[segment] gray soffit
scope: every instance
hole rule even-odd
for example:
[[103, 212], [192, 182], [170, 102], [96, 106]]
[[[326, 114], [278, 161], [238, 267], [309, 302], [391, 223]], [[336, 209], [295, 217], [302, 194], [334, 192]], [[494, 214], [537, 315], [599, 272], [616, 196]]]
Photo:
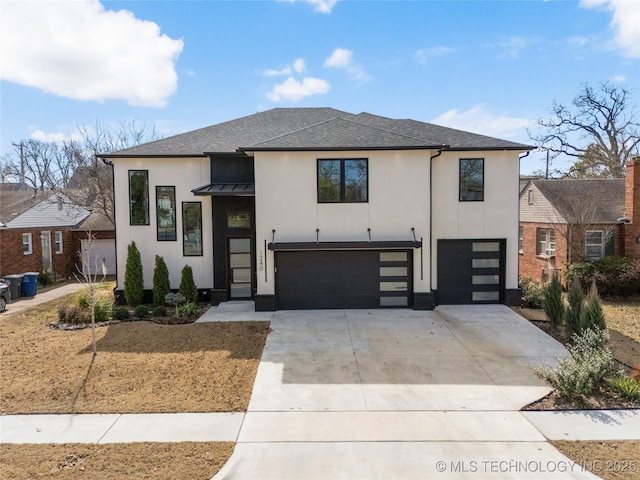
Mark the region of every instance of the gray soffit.
[[584, 222], [598, 224], [610, 224], [617, 223], [617, 219], [621, 218], [625, 212], [625, 179], [564, 179], [560, 180], [533, 180], [531, 181], [568, 223]]

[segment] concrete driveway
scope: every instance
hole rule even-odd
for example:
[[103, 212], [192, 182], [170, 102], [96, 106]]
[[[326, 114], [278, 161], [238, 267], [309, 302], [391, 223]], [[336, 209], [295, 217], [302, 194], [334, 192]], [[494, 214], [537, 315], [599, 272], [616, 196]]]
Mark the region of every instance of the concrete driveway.
[[558, 453], [518, 410], [551, 391], [533, 374], [531, 366], [543, 362], [555, 364], [555, 356], [568, 354], [564, 347], [505, 306], [439, 306], [436, 311], [388, 310], [285, 311], [274, 314], [248, 409], [233, 456], [214, 479], [323, 479], [418, 478], [595, 478]]

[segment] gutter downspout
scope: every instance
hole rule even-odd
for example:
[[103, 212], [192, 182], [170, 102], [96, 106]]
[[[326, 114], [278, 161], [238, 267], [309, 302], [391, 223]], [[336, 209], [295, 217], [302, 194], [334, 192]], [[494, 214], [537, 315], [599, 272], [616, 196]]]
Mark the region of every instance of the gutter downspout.
[[[435, 155], [431, 155], [429, 161], [429, 279], [431, 292], [433, 292], [433, 191], [432, 193], [433, 185], [433, 160], [441, 155], [446, 145], [443, 145], [437, 152]], [[436, 302], [434, 298], [434, 307]]]
[[[520, 187], [518, 181], [518, 211], [517, 215], [518, 219], [518, 242], [520, 238], [520, 233], [519, 229], [520, 225], [520, 203], [519, 205], [520, 197]], [[520, 179], [521, 169], [521, 161], [525, 158], [530, 155], [531, 151], [530, 150], [519, 156], [519, 174], [518, 178]], [[518, 251], [517, 274], [517, 287], [520, 288], [520, 255]], [[506, 284], [506, 278], [505, 280], [505, 286]], [[506, 256], [506, 251], [505, 254]]]

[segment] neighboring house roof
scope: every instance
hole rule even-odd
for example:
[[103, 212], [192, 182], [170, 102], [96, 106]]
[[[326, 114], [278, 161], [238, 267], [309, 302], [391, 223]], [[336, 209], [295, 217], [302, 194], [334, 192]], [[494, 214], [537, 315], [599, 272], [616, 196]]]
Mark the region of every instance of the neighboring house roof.
[[327, 150], [350, 149], [414, 149], [425, 148], [432, 149], [445, 147], [449, 150], [531, 150], [531, 146], [408, 119], [397, 120], [364, 113], [357, 115], [329, 108], [277, 108], [263, 112], [115, 152], [99, 155], [107, 158], [157, 156], [202, 156], [208, 153], [226, 153], [236, 152], [240, 149], [248, 151], [267, 150]]
[[16, 183], [10, 182], [6, 182], [4, 183], [0, 183], [0, 191], [22, 191], [31, 190], [31, 188], [25, 183], [18, 182]]
[[0, 192], [0, 220], [9, 228], [53, 227], [74, 226], [88, 216], [90, 212], [84, 208], [75, 204], [70, 197], [59, 191], [20, 191], [16, 192]]
[[[568, 223], [580, 223], [609, 224], [616, 223], [625, 214], [625, 179], [559, 179], [557, 180], [530, 180], [532, 184], [539, 190], [557, 211]], [[521, 195], [527, 195], [526, 191], [522, 191]]]
[[87, 217], [75, 226], [74, 230], [83, 231], [114, 231], [115, 229], [113, 224], [104, 214], [94, 211]]

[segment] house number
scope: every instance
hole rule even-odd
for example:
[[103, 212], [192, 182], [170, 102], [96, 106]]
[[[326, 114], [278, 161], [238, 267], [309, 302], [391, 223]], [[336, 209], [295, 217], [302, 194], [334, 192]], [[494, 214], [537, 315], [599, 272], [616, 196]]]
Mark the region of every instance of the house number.
[[262, 271], [264, 270], [264, 265], [263, 252], [264, 251], [260, 250], [259, 261], [259, 270]]

